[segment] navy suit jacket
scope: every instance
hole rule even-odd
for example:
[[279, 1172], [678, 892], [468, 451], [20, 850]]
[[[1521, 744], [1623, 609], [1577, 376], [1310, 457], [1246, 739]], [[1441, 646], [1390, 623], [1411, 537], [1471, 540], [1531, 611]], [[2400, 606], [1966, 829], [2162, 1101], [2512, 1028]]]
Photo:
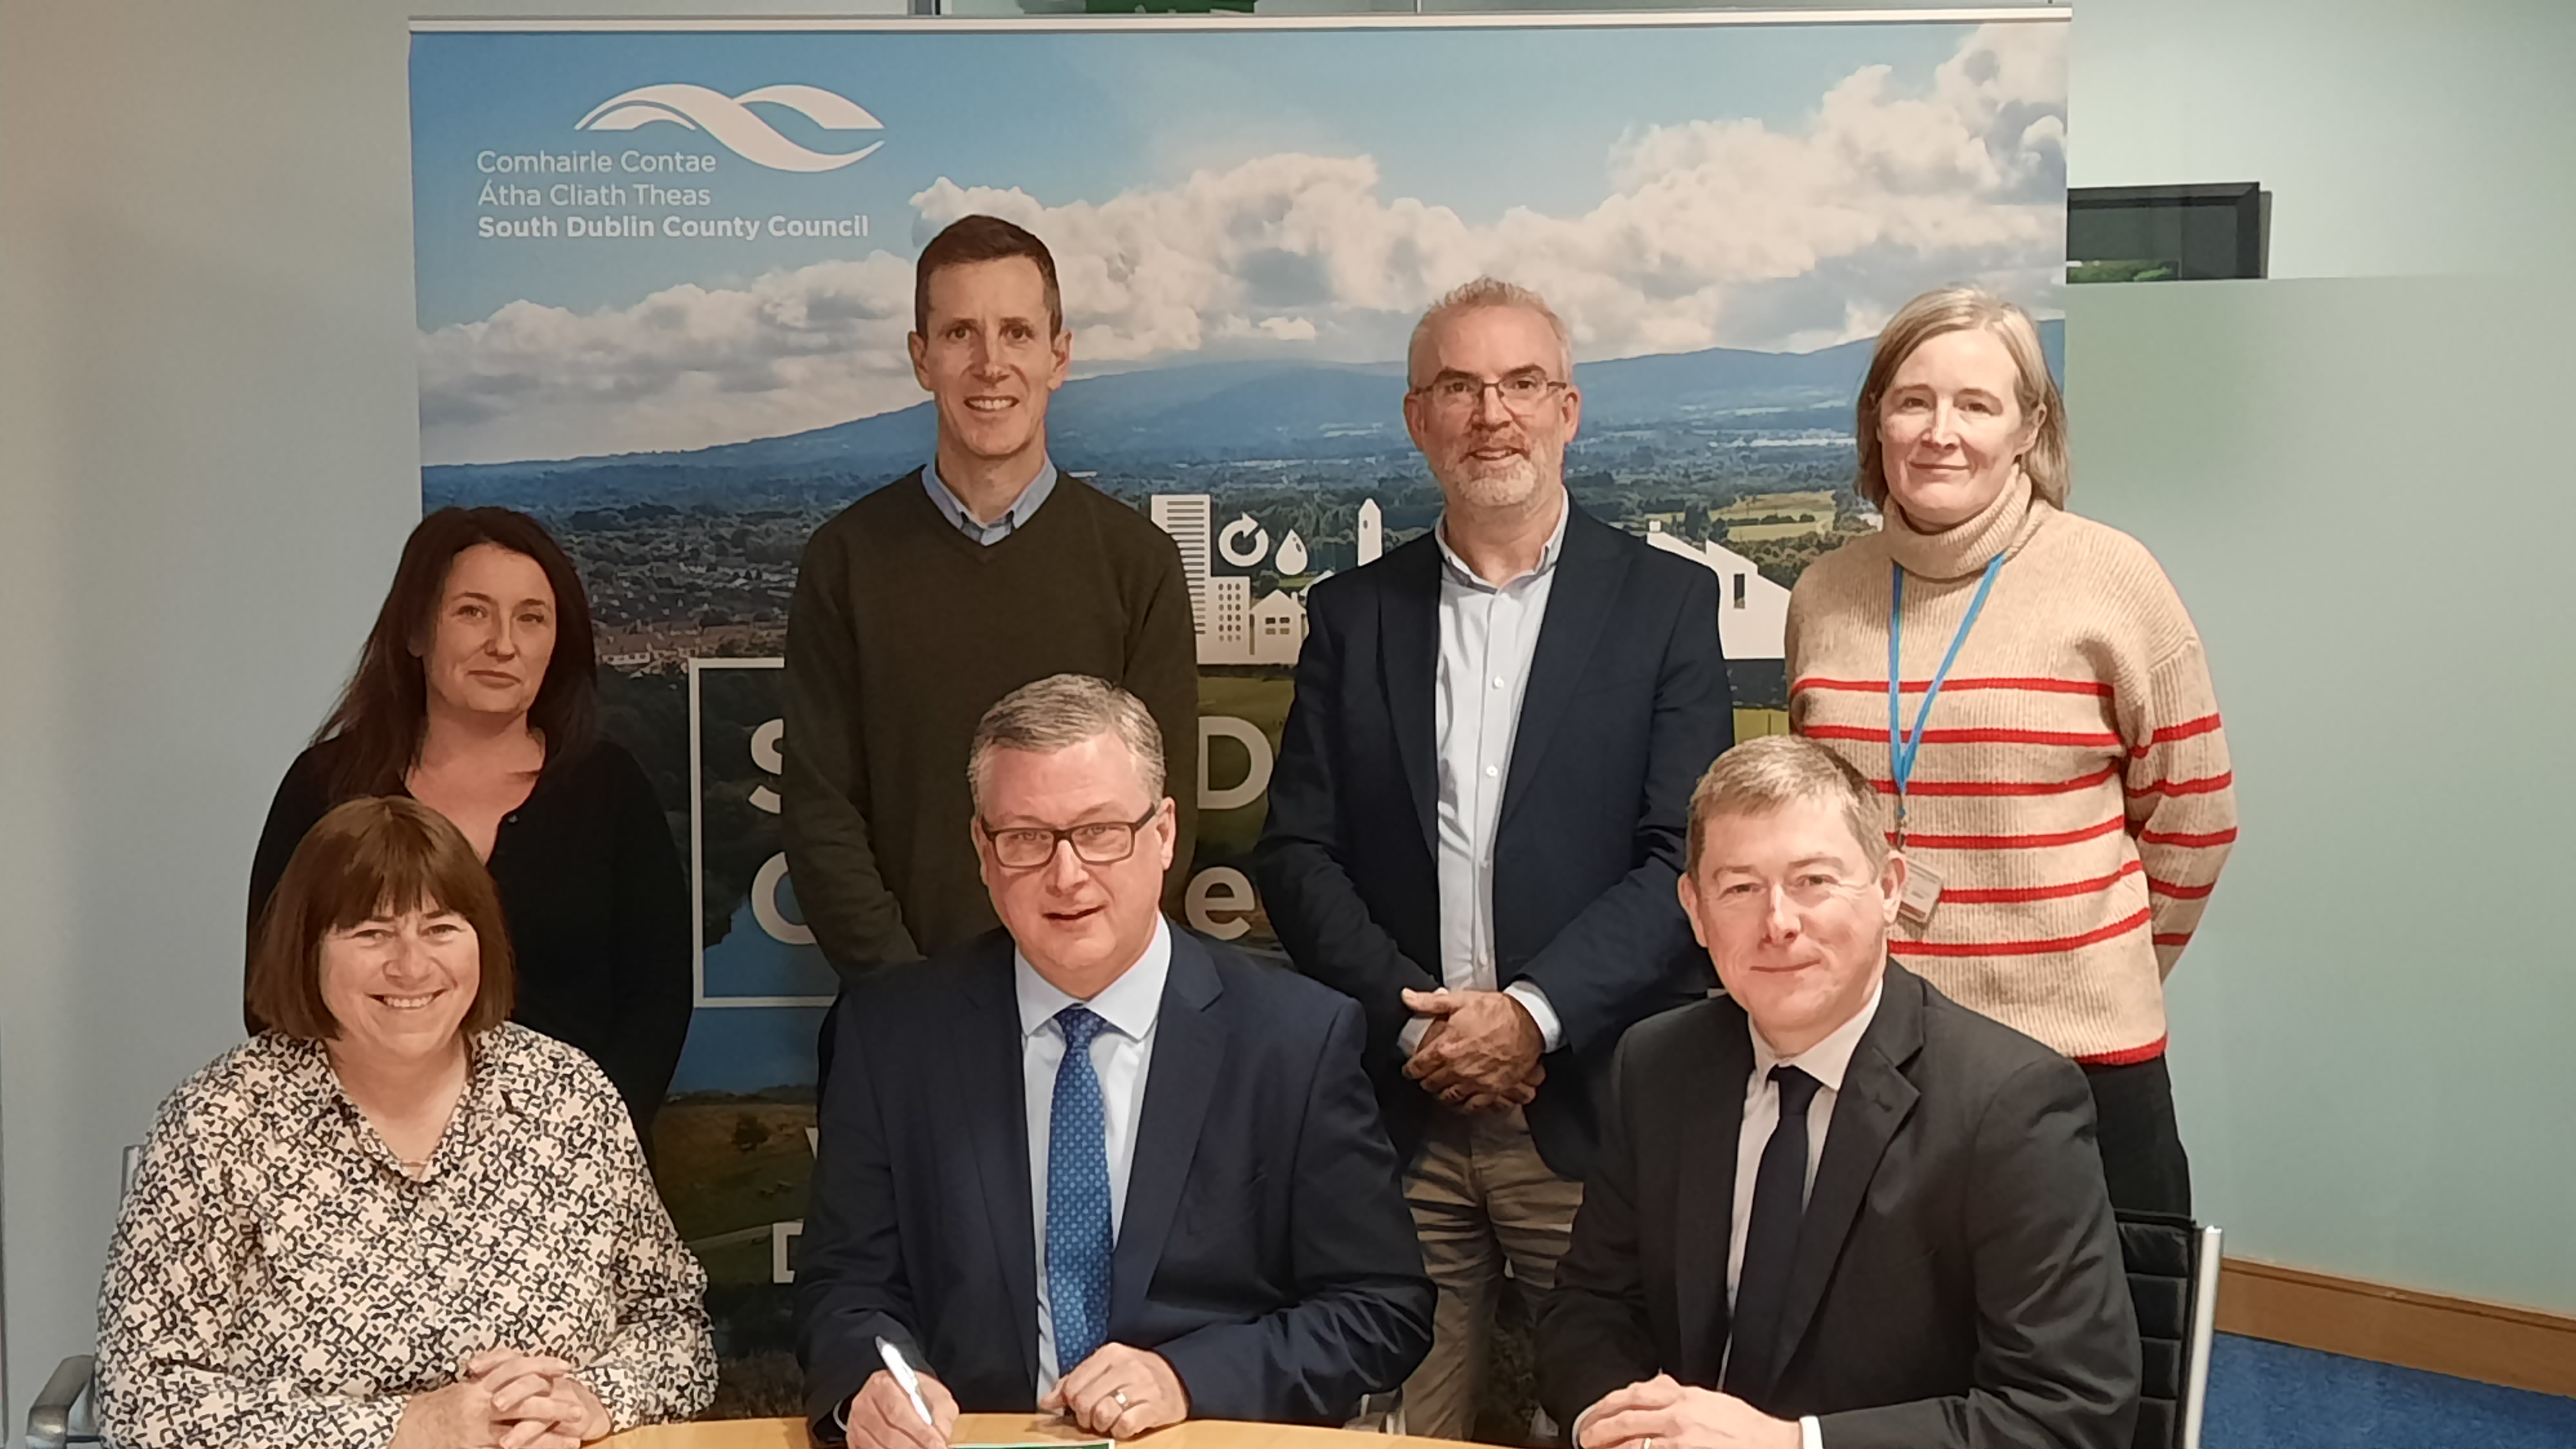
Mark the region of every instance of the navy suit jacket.
[[[1363, 1030], [1356, 1008], [1312, 983], [1176, 928], [1113, 1261], [1109, 1339], [1164, 1356], [1189, 1392], [1192, 1417], [1340, 1424], [1366, 1395], [1399, 1385], [1429, 1349], [1433, 1297], [1359, 1056]], [[1036, 1252], [1012, 942], [998, 931], [924, 962], [886, 968], [846, 991], [834, 1071], [821, 1107], [818, 1155], [795, 1283], [809, 1418], [819, 1439], [838, 1440], [832, 1412], [882, 1365], [873, 1339], [890, 1338], [949, 1388], [964, 1411], [1031, 1411], [1036, 1401]]]
[[[1643, 1017], [1707, 994], [1714, 977], [1675, 896], [1685, 852], [1689, 796], [1703, 770], [1733, 742], [1732, 695], [1720, 642], [1717, 576], [1575, 510], [1569, 518], [1513, 744], [1494, 847], [1493, 926], [1498, 987], [1526, 978], [1543, 990], [1563, 1025], [1563, 1040], [1526, 1115], [1537, 1150], [1559, 1176], [1583, 1177], [1595, 1143], [1594, 1102], [1620, 1033]], [[1399, 1155], [1410, 1160], [1431, 1098], [1402, 1072], [1403, 989], [1433, 990], [1442, 985], [1437, 855], [1435, 700], [1442, 559], [1429, 533], [1363, 568], [1316, 584], [1257, 861], [1264, 906], [1298, 969], [1358, 1000], [1368, 1019], [1370, 1072]]]

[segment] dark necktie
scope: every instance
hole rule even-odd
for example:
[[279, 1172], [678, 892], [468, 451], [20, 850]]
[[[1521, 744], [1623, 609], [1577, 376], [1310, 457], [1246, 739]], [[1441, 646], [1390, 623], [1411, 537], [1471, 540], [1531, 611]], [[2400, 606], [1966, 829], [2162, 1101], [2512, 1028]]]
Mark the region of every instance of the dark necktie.
[[1069, 1374], [1107, 1338], [1112, 1259], [1111, 1190], [1105, 1151], [1105, 1119], [1101, 1088], [1089, 1048], [1108, 1023], [1079, 1004], [1065, 1008], [1056, 1018], [1066, 1043], [1054, 1086], [1050, 1123], [1046, 1238], [1049, 1303], [1059, 1378]]
[[1779, 1118], [1759, 1162], [1731, 1324], [1729, 1355], [1723, 1377], [1724, 1390], [1740, 1395], [1765, 1392], [1777, 1367], [1778, 1338], [1804, 1205], [1809, 1154], [1808, 1110], [1822, 1083], [1796, 1067], [1779, 1065], [1769, 1075], [1779, 1095]]

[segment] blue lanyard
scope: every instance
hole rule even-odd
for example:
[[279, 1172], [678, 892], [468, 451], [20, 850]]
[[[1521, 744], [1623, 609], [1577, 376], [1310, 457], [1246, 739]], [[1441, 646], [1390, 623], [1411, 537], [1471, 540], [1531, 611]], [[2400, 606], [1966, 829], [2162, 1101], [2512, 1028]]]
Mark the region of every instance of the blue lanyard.
[[1903, 566], [1891, 564], [1891, 609], [1889, 625], [1888, 706], [1892, 780], [1896, 796], [1898, 846], [1901, 850], [1905, 831], [1906, 792], [1923, 739], [1925, 725], [1962, 646], [1982, 610], [2005, 556], [1999, 552], [1984, 569], [1976, 590], [1936, 672], [1932, 676], [1914, 721], [1910, 745], [1900, 727], [1900, 672]]

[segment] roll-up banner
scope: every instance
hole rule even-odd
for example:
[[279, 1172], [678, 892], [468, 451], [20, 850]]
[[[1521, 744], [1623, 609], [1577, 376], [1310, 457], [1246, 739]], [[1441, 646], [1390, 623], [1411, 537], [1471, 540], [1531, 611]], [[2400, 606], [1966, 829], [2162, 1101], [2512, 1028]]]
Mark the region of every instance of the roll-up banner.
[[1304, 590], [1431, 527], [1440, 498], [1400, 419], [1405, 340], [1444, 290], [1486, 273], [1537, 289], [1570, 324], [1586, 407], [1566, 476], [1580, 507], [1717, 573], [1741, 736], [1785, 727], [1782, 631], [1790, 587], [1805, 564], [1877, 519], [1852, 490], [1851, 406], [1876, 328], [1911, 295], [1952, 280], [1985, 283], [2049, 319], [2064, 267], [2065, 12], [2006, 9], [1490, 17], [415, 23], [411, 59], [423, 506], [505, 504], [541, 518], [579, 562], [599, 627], [607, 727], [654, 775], [691, 872], [699, 929], [695, 1022], [655, 1143], [665, 1200], [709, 1270], [727, 1385], [718, 1412], [795, 1413], [788, 1289], [812, 1156], [814, 1035], [835, 982], [800, 921], [778, 822], [784, 628], [801, 546], [818, 523], [931, 458], [933, 419], [906, 352], [917, 250], [956, 217], [992, 212], [1035, 231], [1057, 258], [1074, 365], [1047, 418], [1054, 461], [1149, 516], [1179, 543], [1199, 638], [1201, 827], [1186, 911], [1191, 927], [1259, 949], [1271, 938], [1248, 867], [1304, 629]]

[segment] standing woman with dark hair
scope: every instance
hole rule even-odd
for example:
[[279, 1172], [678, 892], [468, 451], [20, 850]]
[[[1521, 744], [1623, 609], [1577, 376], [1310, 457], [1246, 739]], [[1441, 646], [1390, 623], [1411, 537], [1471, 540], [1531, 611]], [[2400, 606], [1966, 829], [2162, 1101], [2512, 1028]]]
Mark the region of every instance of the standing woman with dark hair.
[[2083, 1067], [2092, 1090], [2110, 1199], [2116, 1208], [2190, 1213], [2189, 1175], [2169, 1082], [2164, 982], [2192, 936], [2237, 831], [2231, 768], [2201, 640], [2174, 587], [2145, 547], [2117, 530], [2066, 511], [2069, 477], [2064, 406], [2029, 317], [2011, 303], [1967, 287], [1918, 296], [1883, 329], [1857, 402], [1858, 492], [1883, 511], [1883, 526], [1810, 565], [1793, 590], [1786, 625], [1792, 731], [1824, 743], [1876, 784], [1910, 871], [1890, 954], [1952, 998], [2047, 1044]]
[[[358, 796], [408, 794], [457, 825], [494, 876], [519, 965], [516, 1021], [590, 1054], [615, 1085], [645, 1140], [679, 1057], [692, 1005], [688, 892], [668, 824], [650, 783], [628, 751], [597, 735], [596, 662], [587, 598], [572, 561], [536, 521], [511, 510], [444, 508], [424, 518], [407, 541], [391, 588], [340, 702], [279, 785], [253, 863], [249, 903], [253, 932], [299, 840], [333, 805]], [[245, 1020], [254, 1033], [266, 1025], [246, 1002]]]

